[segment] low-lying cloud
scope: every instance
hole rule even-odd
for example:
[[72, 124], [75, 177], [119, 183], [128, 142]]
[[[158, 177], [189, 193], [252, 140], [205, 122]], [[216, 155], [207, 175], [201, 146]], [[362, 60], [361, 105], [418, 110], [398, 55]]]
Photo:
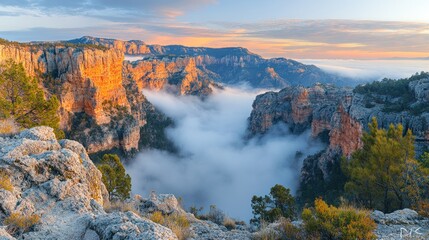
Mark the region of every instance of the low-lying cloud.
[[311, 139], [309, 131], [299, 136], [288, 134], [287, 126], [279, 125], [263, 137], [246, 141], [244, 137], [247, 129], [247, 118], [250, 114], [252, 103], [257, 93], [253, 91], [246, 91], [237, 89], [227, 88], [216, 93], [203, 101], [196, 97], [190, 96], [174, 96], [166, 93], [145, 91], [144, 93], [153, 104], [175, 121], [175, 127], [167, 129], [167, 136], [180, 148], [180, 153], [176, 155], [157, 150], [151, 150], [140, 153], [131, 165], [127, 166], [127, 170], [131, 175], [133, 183], [133, 192], [141, 194], [145, 196], [153, 190], [159, 193], [171, 193], [183, 198], [185, 206], [204, 206], [207, 211], [209, 205], [214, 204], [232, 217], [247, 220], [251, 217], [250, 199], [254, 195], [266, 195], [272, 186], [279, 183], [296, 191], [303, 157], [296, 157], [299, 151], [308, 154], [317, 152], [323, 146]]
[[380, 80], [384, 78], [393, 78], [391, 79], [407, 78], [418, 72], [425, 71], [429, 71], [429, 60], [420, 59], [422, 60], [402, 59], [386, 60], [352, 60], [330, 59], [303, 59], [298, 61], [308, 64], [313, 64], [325, 71], [358, 80]]

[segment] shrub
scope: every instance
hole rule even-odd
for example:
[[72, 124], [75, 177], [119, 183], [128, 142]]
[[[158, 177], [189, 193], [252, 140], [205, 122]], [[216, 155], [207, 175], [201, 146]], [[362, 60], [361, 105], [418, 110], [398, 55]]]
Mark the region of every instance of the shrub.
[[15, 234], [19, 234], [19, 235], [28, 231], [33, 227], [40, 222], [40, 216], [34, 214], [30, 215], [23, 215], [19, 213], [15, 212], [9, 216], [5, 218], [4, 223], [7, 227], [9, 232], [13, 235]]
[[5, 171], [1, 170], [0, 171], [0, 189], [3, 189], [12, 192], [13, 190], [13, 186], [12, 184], [9, 176]]
[[223, 225], [224, 220], [225, 218], [225, 214], [220, 210], [215, 206], [217, 205], [212, 205], [211, 204], [209, 213], [207, 215], [207, 220], [211, 221], [219, 225]]
[[229, 230], [237, 229], [236, 228], [236, 224], [234, 220], [228, 217], [225, 217], [223, 223], [224, 226]]
[[6, 119], [0, 119], [0, 135], [12, 135], [17, 133], [18, 131], [19, 133], [19, 126], [18, 126], [13, 118], [10, 118]]
[[290, 220], [282, 217], [275, 222], [268, 225], [264, 222], [261, 223], [260, 230], [253, 235], [253, 239], [262, 240], [278, 240], [291, 239], [296, 240], [313, 239], [313, 238], [305, 236], [304, 231], [298, 227], [294, 226]]
[[282, 234], [282, 239], [292, 239], [296, 240], [307, 239], [312, 239], [310, 238], [304, 238], [304, 235], [303, 230], [293, 225], [290, 219], [282, 218], [278, 221], [280, 222], [279, 227]]
[[104, 205], [103, 207], [105, 211], [109, 213], [112, 212], [126, 212], [130, 211], [138, 215], [140, 215], [140, 213], [134, 204], [130, 202], [118, 201], [105, 201]]
[[314, 209], [309, 209], [307, 208], [303, 210], [302, 217], [306, 233], [310, 236], [318, 236], [323, 239], [341, 239], [345, 240], [366, 239], [374, 239], [376, 238], [373, 231], [376, 227], [375, 222], [369, 217], [369, 211], [361, 210], [348, 206], [338, 208], [327, 204], [321, 199], [316, 199]]
[[419, 214], [420, 215], [424, 217], [429, 218], [429, 200], [422, 200], [418, 203], [417, 207], [417, 211]]
[[154, 222], [162, 225], [163, 223], [164, 225], [164, 216], [161, 211], [156, 211], [150, 216], [150, 220]]
[[200, 218], [201, 214], [200, 214], [204, 208], [202, 207], [191, 206], [189, 210], [189, 212], [195, 216], [196, 218]]
[[170, 229], [175, 233], [179, 240], [182, 240], [187, 239], [190, 237], [191, 233], [189, 228], [190, 224], [188, 220], [185, 215], [176, 213], [173, 213], [169, 215], [163, 215], [161, 211], [156, 211], [150, 216], [150, 220], [151, 220], [156, 223], [160, 224]]

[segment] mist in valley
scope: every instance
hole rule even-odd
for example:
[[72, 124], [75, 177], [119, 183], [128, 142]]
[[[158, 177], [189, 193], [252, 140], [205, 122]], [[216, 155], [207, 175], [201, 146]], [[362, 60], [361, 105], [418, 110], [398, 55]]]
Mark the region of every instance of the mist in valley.
[[174, 154], [157, 150], [144, 151], [138, 155], [131, 165], [126, 168], [132, 178], [133, 184], [132, 192], [146, 196], [152, 191], [159, 193], [171, 193], [183, 199], [184, 207], [197, 206], [203, 206], [206, 212], [212, 203], [229, 216], [248, 221], [252, 216], [250, 202], [252, 195], [264, 195], [269, 193], [269, 189], [276, 184], [281, 184], [289, 188], [294, 192], [297, 188], [303, 157], [298, 153], [312, 154], [323, 148], [322, 144], [313, 140], [308, 132], [298, 136], [289, 134], [286, 125], [277, 125], [267, 135], [246, 140], [247, 119], [250, 115], [253, 100], [260, 92], [253, 90], [238, 88], [227, 88], [223, 90], [219, 90], [203, 101], [197, 97], [191, 96], [176, 96], [163, 92], [156, 92], [144, 91], [144, 95], [157, 107], [175, 121], [175, 126], [167, 129], [167, 135], [179, 149], [179, 154]]
[[[127, 169], [133, 180], [133, 192], [146, 196], [152, 191], [159, 193], [171, 193], [182, 198], [185, 207], [196, 206], [203, 206], [206, 212], [212, 203], [232, 217], [248, 220], [252, 217], [250, 202], [252, 195], [266, 195], [274, 184], [282, 184], [295, 192], [298, 186], [302, 162], [305, 157], [321, 150], [325, 146], [311, 138], [309, 131], [298, 136], [288, 133], [288, 126], [278, 124], [262, 137], [256, 137], [246, 140], [247, 128], [248, 124], [247, 119], [250, 115], [255, 96], [268, 90], [257, 90], [246, 87], [229, 87], [224, 90], [216, 90], [214, 94], [203, 100], [194, 96], [177, 96], [164, 92], [144, 91], [144, 95], [159, 109], [174, 120], [175, 126], [167, 129], [167, 136], [179, 149], [178, 155], [158, 150], [150, 150], [141, 152]], [[408, 77], [417, 72], [429, 70], [428, 60], [302, 60], [307, 64], [314, 64], [326, 71], [355, 79], [358, 83], [385, 78], [399, 78]]]

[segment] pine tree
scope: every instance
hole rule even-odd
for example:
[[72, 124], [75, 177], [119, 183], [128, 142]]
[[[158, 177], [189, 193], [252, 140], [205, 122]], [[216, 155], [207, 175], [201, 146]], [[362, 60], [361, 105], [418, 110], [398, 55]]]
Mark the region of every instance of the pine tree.
[[126, 174], [125, 169], [123, 165], [120, 160], [119, 156], [115, 154], [105, 154], [102, 159], [101, 163], [98, 167], [102, 174], [102, 180], [106, 187], [109, 194], [109, 200], [113, 200], [117, 199], [124, 200], [130, 197], [131, 185], [131, 180], [130, 175]]
[[271, 188], [269, 195], [261, 196], [253, 196], [251, 202], [251, 206], [253, 210], [254, 217], [251, 222], [258, 225], [262, 222], [273, 222], [277, 220], [282, 217], [289, 218], [293, 218], [295, 215], [295, 201], [294, 197], [290, 194], [290, 190], [281, 185], [277, 184]]
[[377, 209], [387, 212], [412, 206], [420, 199], [421, 178], [424, 177], [419, 164], [415, 159], [414, 146], [414, 137], [410, 129], [404, 134], [403, 126], [399, 124], [395, 127], [392, 123], [387, 130], [379, 129], [376, 119], [374, 117], [369, 127], [369, 132], [364, 134], [362, 140], [364, 144], [363, 148], [355, 152], [349, 161], [343, 161], [345, 171], [350, 180], [345, 184], [345, 189], [352, 201], [360, 205], [368, 208]]
[[59, 129], [59, 119], [57, 112], [59, 105], [59, 101], [55, 96], [51, 96], [49, 99], [45, 99], [44, 91], [39, 87], [36, 79], [28, 77], [25, 72], [24, 68], [22, 64], [18, 64], [11, 60], [8, 60], [0, 66], [0, 118], [13, 118], [22, 128], [29, 128], [43, 125], [53, 127], [58, 137], [62, 139], [63, 133]]

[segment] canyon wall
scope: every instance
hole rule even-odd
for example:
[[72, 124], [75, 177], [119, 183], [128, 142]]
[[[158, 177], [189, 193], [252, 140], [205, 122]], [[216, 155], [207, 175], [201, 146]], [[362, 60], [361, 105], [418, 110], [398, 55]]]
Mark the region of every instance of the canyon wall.
[[50, 46], [0, 45], [0, 63], [10, 59], [18, 63], [22, 63], [28, 75], [44, 79], [49, 79], [47, 83], [53, 88], [47, 90], [58, 96], [61, 104], [60, 117], [61, 115], [61, 126], [64, 130], [69, 128], [70, 115], [79, 112], [84, 112], [95, 119], [98, 124], [108, 123], [110, 120], [103, 110], [103, 103], [109, 101], [116, 105], [123, 106], [129, 109], [129, 104], [127, 100], [124, 87], [122, 85], [122, 64], [124, 56], [119, 50], [112, 49], [102, 50], [91, 48], [77, 48], [61, 46]]
[[[342, 156], [350, 157], [353, 152], [362, 147], [361, 139], [363, 132], [368, 130], [368, 125], [374, 116], [377, 120], [380, 128], [388, 128], [390, 124], [402, 124], [405, 131], [410, 129], [416, 137], [415, 147], [417, 157], [429, 148], [429, 111], [427, 107], [429, 103], [429, 76], [425, 74], [413, 77], [406, 81], [405, 88], [401, 87], [394, 95], [395, 90], [389, 90], [389, 86], [381, 86], [378, 91], [368, 92], [357, 89], [335, 87], [331, 85], [323, 85], [319, 84], [309, 88], [299, 87], [288, 87], [278, 92], [270, 92], [257, 96], [253, 104], [253, 109], [249, 119], [249, 131], [251, 135], [265, 134], [275, 123], [285, 123], [293, 134], [299, 134], [305, 131], [311, 131], [312, 136], [326, 143], [326, 148], [319, 153], [305, 159], [301, 172], [301, 192], [308, 192], [322, 193], [334, 195], [330, 190], [341, 182], [340, 160]], [[342, 187], [334, 190], [342, 192]]]
[[[60, 108], [58, 112], [60, 119], [60, 126], [66, 133], [68, 137], [83, 143], [89, 153], [108, 151], [115, 149], [125, 153], [137, 152], [142, 145], [150, 145], [151, 143], [141, 143], [141, 136], [145, 134], [143, 130], [148, 123], [147, 115], [155, 115], [151, 119], [157, 120], [148, 124], [159, 124], [168, 120], [152, 106], [144, 97], [136, 86], [134, 81], [124, 76], [123, 71], [124, 53], [117, 49], [55, 43], [57, 44], [27, 44], [7, 43], [0, 45], [0, 63], [10, 59], [23, 65], [27, 74], [40, 80], [40, 85], [45, 91], [46, 95], [56, 95], [60, 102]], [[145, 139], [151, 139], [151, 136], [144, 136]]]
[[194, 58], [179, 57], [175, 58], [154, 58], [137, 61], [132, 63], [128, 62], [124, 62], [124, 75], [134, 80], [136, 83], [140, 91], [144, 89], [159, 90], [165, 89], [180, 95], [191, 95], [206, 96], [212, 93], [213, 88], [219, 87], [209, 75], [197, 67]]
[[313, 65], [306, 65], [290, 59], [281, 58], [265, 59], [258, 55], [251, 52], [247, 49], [239, 47], [220, 48], [190, 47], [175, 45], [164, 46], [156, 45], [148, 45], [141, 41], [134, 40], [126, 41], [85, 36], [81, 38], [67, 41], [71, 43], [86, 44], [115, 48], [129, 55], [140, 55], [147, 62], [153, 61], [155, 65], [157, 61], [161, 61], [174, 62], [181, 58], [186, 62], [194, 61], [197, 68], [208, 77], [208, 80], [222, 84], [228, 84], [233, 85], [245, 83], [253, 87], [262, 88], [282, 88], [291, 85], [311, 86], [317, 82], [326, 83], [334, 83], [338, 85], [354, 85], [356, 82], [346, 78], [327, 73]]

